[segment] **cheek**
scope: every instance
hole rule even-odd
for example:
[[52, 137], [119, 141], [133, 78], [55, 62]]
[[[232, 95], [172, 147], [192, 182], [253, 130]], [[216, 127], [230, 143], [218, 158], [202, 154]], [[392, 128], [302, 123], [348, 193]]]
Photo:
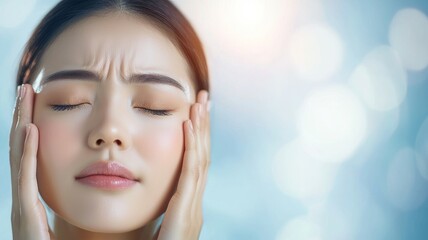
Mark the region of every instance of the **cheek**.
[[78, 142], [79, 142], [78, 132], [73, 130], [73, 128], [69, 126], [65, 126], [64, 122], [46, 121], [40, 121], [36, 124], [39, 130], [39, 142], [37, 170], [37, 177], [39, 184], [39, 189], [43, 198], [51, 208], [58, 209], [61, 202], [61, 189], [69, 185], [70, 180], [73, 179], [72, 173], [69, 169], [73, 169], [73, 161], [77, 159], [76, 157], [79, 150]]
[[54, 166], [65, 166], [69, 165], [73, 155], [76, 153], [76, 143], [80, 142], [78, 132], [72, 128], [68, 126], [64, 126], [64, 122], [58, 123], [60, 122], [51, 121], [42, 123], [44, 122], [38, 124], [39, 132], [39, 154], [40, 160], [46, 163], [52, 164]]
[[141, 196], [140, 199], [152, 199], [151, 201], [154, 207], [157, 216], [165, 210], [172, 195], [175, 191], [180, 172], [180, 166], [183, 155], [184, 147], [183, 128], [181, 122], [177, 122], [167, 126], [165, 125], [150, 128], [150, 130], [143, 131], [135, 141], [137, 145], [135, 148], [139, 155], [144, 161], [147, 168], [144, 175], [144, 185], [147, 195]]
[[172, 123], [164, 124], [160, 126], [152, 126], [151, 128], [142, 130], [144, 132], [137, 135], [135, 140], [136, 148], [140, 155], [144, 159], [150, 164], [170, 165], [175, 162], [177, 162], [181, 159], [183, 148], [183, 130], [182, 125], [178, 122]]

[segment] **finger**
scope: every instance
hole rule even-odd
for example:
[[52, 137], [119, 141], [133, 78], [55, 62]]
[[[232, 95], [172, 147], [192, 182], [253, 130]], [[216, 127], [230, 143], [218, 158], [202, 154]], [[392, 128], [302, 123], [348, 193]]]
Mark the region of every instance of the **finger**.
[[21, 85], [17, 87], [17, 90], [15, 104], [13, 111], [13, 119], [12, 124], [10, 129], [9, 140], [9, 157], [11, 173], [12, 189], [13, 202], [12, 203], [12, 210], [11, 214], [12, 226], [14, 228], [18, 225], [19, 221], [19, 217], [17, 216], [18, 212], [13, 210], [17, 207], [14, 205], [19, 205], [17, 202], [17, 193], [15, 185], [17, 184], [13, 184], [13, 182], [16, 177], [17, 174], [14, 173], [16, 168], [16, 167], [11, 166], [17, 161], [12, 157], [12, 151], [14, 151], [14, 146], [12, 142], [14, 138], [15, 131], [16, 125], [19, 113], [19, 108], [20, 102], [22, 98], [22, 93], [21, 95], [22, 90]]
[[18, 111], [19, 103], [22, 98], [21, 95], [21, 91], [25, 91], [21, 88], [21, 86], [20, 84], [17, 88], [15, 103], [15, 104], [13, 112], [13, 118], [11, 130], [12, 129], [15, 127], [17, 121], [18, 115]]
[[204, 90], [200, 90], [198, 93], [197, 100], [198, 103], [202, 103], [203, 104], [207, 102], [208, 100], [208, 91]]
[[[206, 143], [207, 132], [207, 117], [208, 113], [207, 108], [207, 96], [204, 96], [202, 110], [199, 117], [201, 125], [200, 128], [196, 129], [197, 142], [196, 147], [197, 145], [199, 172], [199, 178], [197, 184], [194, 200], [192, 205], [192, 209], [191, 213], [195, 222], [197, 226], [202, 226], [203, 217], [202, 213], [202, 209], [203, 195], [206, 183], [206, 179], [208, 164], [208, 151]], [[196, 227], [198, 228], [194, 228], [195, 231], [200, 231], [200, 227]]]
[[191, 203], [195, 193], [196, 189], [196, 184], [199, 177], [198, 160], [198, 148], [197, 143], [198, 137], [196, 133], [198, 128], [200, 127], [200, 120], [198, 117], [198, 113], [201, 105], [197, 103], [192, 106], [190, 114], [190, 120], [187, 120], [185, 124], [185, 151], [183, 157], [183, 163], [182, 170], [177, 189], [178, 195], [184, 195], [189, 199], [182, 202], [187, 205], [184, 209], [190, 209]]
[[[200, 121], [200, 128], [196, 130], [198, 151], [199, 151], [199, 162], [201, 170], [201, 176], [203, 176], [207, 169], [209, 164], [210, 164], [209, 160], [210, 160], [209, 156], [210, 150], [210, 127], [209, 125], [210, 123], [208, 107], [208, 92], [205, 90], [201, 90], [198, 96], [198, 101], [202, 102], [202, 109], [200, 117], [199, 115]], [[203, 191], [199, 192], [199, 185], [198, 188], [198, 192], [203, 195]], [[204, 183], [201, 184], [204, 186]]]
[[36, 175], [37, 163], [38, 136], [38, 131], [34, 124], [29, 123], [27, 126], [26, 135], [21, 163], [18, 175], [18, 196], [20, 203], [20, 208], [21, 214], [26, 214], [31, 212], [35, 210], [39, 201], [38, 196], [38, 188]]
[[[176, 193], [174, 194], [178, 201], [178, 209], [184, 212], [185, 210], [190, 208], [192, 198], [193, 198], [199, 173], [197, 167], [196, 160], [196, 141], [194, 133], [194, 127], [191, 120], [187, 120], [184, 127], [185, 129], [185, 150], [183, 158], [183, 163], [181, 173], [177, 187]], [[182, 213], [178, 214], [182, 216]]]
[[[159, 239], [173, 239], [179, 236], [185, 236], [190, 226], [191, 219], [189, 214], [196, 189], [196, 184], [198, 176], [198, 172], [196, 162], [196, 141], [194, 133], [194, 127], [191, 120], [186, 120], [184, 124], [185, 152], [184, 152], [182, 169], [176, 191], [169, 203], [162, 224], [159, 235]], [[193, 104], [191, 111], [194, 111], [195, 106]]]
[[38, 196], [38, 187], [36, 174], [37, 168], [37, 156], [39, 137], [39, 133], [37, 128], [34, 124], [30, 123], [26, 127], [26, 134], [19, 172], [18, 175], [18, 189], [19, 209], [21, 234], [23, 234], [27, 240], [29, 235], [33, 239], [50, 239], [51, 233], [47, 219], [46, 210], [43, 205]]
[[33, 96], [34, 96], [32, 88], [30, 84], [25, 84], [20, 86], [18, 91], [16, 105], [14, 111], [14, 119], [11, 128], [10, 133], [9, 146], [10, 148], [9, 153], [9, 157], [11, 173], [12, 193], [13, 201], [12, 211], [19, 212], [20, 201], [18, 195], [18, 174], [20, 167], [22, 156], [24, 143], [25, 133], [25, 126], [32, 121]]
[[24, 95], [25, 89], [21, 84], [17, 89], [16, 99], [14, 108], [13, 113], [13, 119], [10, 131], [9, 140], [9, 144], [10, 150], [15, 150], [16, 147], [15, 147], [13, 143], [16, 138], [15, 136], [16, 134], [16, 130], [15, 130], [17, 126], [19, 115], [21, 111], [19, 110], [22, 108], [21, 103], [22, 99]]
[[201, 139], [202, 139], [202, 131], [204, 127], [204, 121], [203, 117], [204, 113], [204, 108], [203, 104], [199, 103], [195, 103], [192, 109], [191, 110], [190, 117], [192, 122], [195, 122], [195, 126], [193, 130], [194, 137], [195, 143], [194, 142], [195, 150], [194, 149], [195, 160], [194, 165], [195, 171], [198, 177], [198, 178], [193, 179], [196, 181], [196, 192], [199, 182], [199, 177], [202, 173], [202, 163], [201, 159], [203, 156], [203, 151]]
[[209, 145], [206, 138], [207, 138], [207, 135], [209, 135], [209, 110], [208, 105], [210, 104], [208, 98], [209, 100], [209, 95], [208, 91], [204, 90], [201, 90], [198, 94], [197, 98], [197, 102], [201, 103], [203, 107], [204, 110], [201, 118], [202, 120], [201, 126], [202, 130], [200, 134], [202, 138], [202, 142], [205, 146], [205, 148], [209, 146]]
[[207, 106], [205, 106], [205, 112], [203, 122], [204, 122], [204, 126], [202, 130], [202, 136], [203, 134], [201, 141], [202, 150], [201, 165], [201, 182], [197, 189], [198, 199], [202, 200], [206, 185], [206, 180], [209, 167], [211, 163], [211, 158], [210, 153], [211, 155], [210, 146], [210, 118]]
[[22, 154], [24, 138], [25, 136], [25, 127], [27, 124], [32, 122], [33, 108], [34, 96], [34, 92], [30, 84], [25, 84], [20, 87], [20, 92], [22, 95], [18, 96], [17, 106], [15, 107], [14, 114], [14, 122], [13, 122], [10, 134], [10, 149], [11, 161], [16, 160], [10, 164], [14, 165], [18, 164]]
[[202, 201], [201, 200], [198, 193], [202, 189], [204, 170], [204, 146], [203, 142], [205, 125], [205, 119], [207, 95], [207, 91], [200, 91], [198, 95], [197, 102], [194, 107], [194, 109], [191, 113], [191, 118], [196, 122], [196, 126], [194, 130], [195, 140], [195, 145], [196, 149], [195, 152], [196, 160], [195, 162], [198, 174], [198, 178], [193, 180], [197, 181], [196, 182], [196, 189], [193, 195], [190, 210], [189, 208], [187, 213], [190, 217], [192, 225], [189, 230], [192, 236], [198, 236], [202, 225], [202, 213], [201, 204], [198, 203]]
[[206, 158], [207, 148], [205, 139], [207, 135], [206, 129], [207, 127], [207, 112], [208, 92], [205, 90], [201, 90], [198, 94], [197, 98], [197, 102], [195, 105], [196, 111], [191, 113], [191, 118], [195, 120], [197, 126], [194, 130], [196, 143], [195, 141], [197, 160], [197, 165], [199, 176], [196, 183], [196, 190], [194, 194], [191, 209], [189, 214], [190, 214], [192, 221], [192, 226], [189, 230], [192, 236], [199, 236], [201, 231], [203, 218], [202, 211], [202, 198], [205, 186], [206, 172], [206, 167], [207, 163]]

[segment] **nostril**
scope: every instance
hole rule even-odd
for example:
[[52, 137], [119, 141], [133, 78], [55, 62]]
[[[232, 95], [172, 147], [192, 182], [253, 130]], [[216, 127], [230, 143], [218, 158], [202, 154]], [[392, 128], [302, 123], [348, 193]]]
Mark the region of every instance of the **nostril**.
[[102, 139], [98, 139], [96, 142], [97, 145], [101, 145], [103, 142], [103, 140]]
[[114, 142], [119, 146], [123, 145], [121, 144], [123, 143], [119, 140], [115, 140]]

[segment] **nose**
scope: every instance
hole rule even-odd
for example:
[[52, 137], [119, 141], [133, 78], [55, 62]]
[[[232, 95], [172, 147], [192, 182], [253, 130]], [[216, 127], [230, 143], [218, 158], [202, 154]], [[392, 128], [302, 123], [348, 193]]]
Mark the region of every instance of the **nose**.
[[103, 111], [98, 111], [93, 117], [94, 122], [89, 123], [94, 127], [90, 130], [88, 138], [88, 143], [89, 147], [93, 149], [110, 148], [117, 148], [120, 150], [124, 150], [128, 148], [131, 143], [131, 139], [130, 132], [125, 121], [124, 123], [122, 119], [126, 119], [122, 113], [111, 111], [114, 107], [102, 106]]
[[122, 128], [117, 127], [118, 124], [106, 123], [99, 126], [92, 130], [88, 138], [88, 144], [90, 148], [95, 149], [107, 148], [111, 148], [115, 147], [121, 150], [128, 149], [130, 141], [127, 139], [129, 138]]

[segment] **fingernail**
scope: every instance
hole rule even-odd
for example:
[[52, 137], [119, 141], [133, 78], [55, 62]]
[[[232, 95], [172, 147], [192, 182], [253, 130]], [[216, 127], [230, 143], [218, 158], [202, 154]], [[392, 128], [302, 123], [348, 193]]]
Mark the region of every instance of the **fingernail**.
[[30, 124], [27, 124], [26, 127], [26, 132], [25, 143], [27, 141], [30, 131]]
[[199, 116], [201, 116], [202, 118], [203, 110], [203, 105], [201, 104], [199, 105], [198, 106], [198, 110]]
[[22, 100], [24, 98], [25, 94], [26, 88], [24, 84], [22, 84], [19, 88], [19, 99]]
[[17, 91], [16, 95], [19, 99], [20, 95], [20, 90], [21, 86], [20, 84], [17, 88]]

